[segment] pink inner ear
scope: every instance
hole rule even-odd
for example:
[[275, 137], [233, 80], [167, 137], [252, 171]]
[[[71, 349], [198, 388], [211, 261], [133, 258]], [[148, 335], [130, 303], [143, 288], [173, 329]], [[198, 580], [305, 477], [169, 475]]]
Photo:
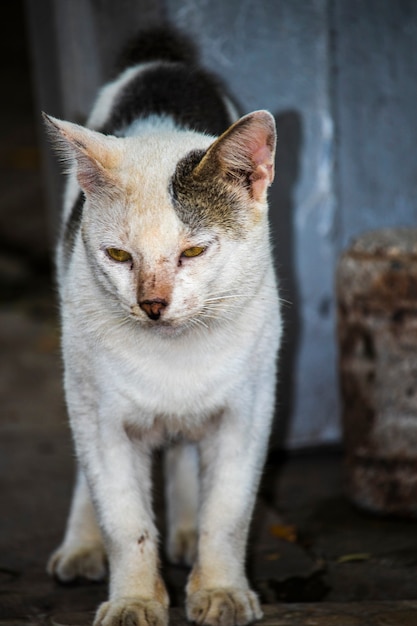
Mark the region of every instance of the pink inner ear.
[[262, 164], [266, 162], [271, 161], [271, 151], [266, 144], [262, 143], [254, 152], [253, 155], [253, 159], [256, 164]]
[[273, 160], [272, 153], [270, 149], [267, 145], [263, 144], [254, 152], [253, 157], [254, 163], [258, 166], [265, 168], [270, 184], [273, 180], [274, 174]]
[[252, 182], [252, 189], [255, 200], [261, 200], [268, 186], [273, 182], [274, 176], [274, 166], [272, 153], [270, 149], [267, 145], [263, 144], [253, 152], [253, 160], [256, 166], [250, 177]]

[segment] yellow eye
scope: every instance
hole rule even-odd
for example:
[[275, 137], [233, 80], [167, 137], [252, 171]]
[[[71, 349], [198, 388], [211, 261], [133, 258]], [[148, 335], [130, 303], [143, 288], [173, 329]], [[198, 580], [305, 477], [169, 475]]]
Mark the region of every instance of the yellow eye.
[[110, 258], [118, 262], [126, 262], [131, 260], [132, 258], [131, 254], [128, 252], [120, 249], [114, 248], [107, 248], [106, 251]]
[[182, 254], [183, 257], [192, 258], [200, 255], [204, 252], [206, 248], [198, 246], [195, 246], [190, 248], [183, 251]]

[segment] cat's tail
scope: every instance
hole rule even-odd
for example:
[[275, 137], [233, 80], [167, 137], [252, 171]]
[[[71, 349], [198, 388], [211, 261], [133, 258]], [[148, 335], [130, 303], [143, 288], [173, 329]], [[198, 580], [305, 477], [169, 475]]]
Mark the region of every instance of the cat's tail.
[[162, 26], [139, 32], [137, 36], [132, 40], [128, 44], [120, 57], [117, 67], [118, 72], [131, 66], [141, 63], [155, 61], [164, 61], [179, 62], [191, 65], [197, 65], [199, 58], [198, 49], [190, 38], [179, 30], [170, 26]]

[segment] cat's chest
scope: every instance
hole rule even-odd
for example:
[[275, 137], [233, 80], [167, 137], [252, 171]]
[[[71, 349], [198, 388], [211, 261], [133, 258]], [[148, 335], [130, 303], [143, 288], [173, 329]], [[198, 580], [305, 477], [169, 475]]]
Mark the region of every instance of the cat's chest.
[[159, 415], [170, 415], [174, 418], [210, 415], [219, 410], [241, 376], [245, 350], [245, 345], [238, 346], [223, 336], [216, 336], [211, 341], [186, 338], [164, 342], [160, 340], [153, 342], [151, 337], [144, 340], [136, 340], [113, 342], [107, 346], [103, 346], [97, 355], [96, 366], [100, 375], [101, 385], [106, 386], [106, 393], [112, 393], [122, 399], [126, 406], [138, 407], [138, 414], [150, 420]]

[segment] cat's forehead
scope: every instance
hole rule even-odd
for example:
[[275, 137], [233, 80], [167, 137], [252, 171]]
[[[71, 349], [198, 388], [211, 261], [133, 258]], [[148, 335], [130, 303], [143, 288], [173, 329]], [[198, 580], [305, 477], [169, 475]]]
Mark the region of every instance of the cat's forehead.
[[151, 240], [157, 240], [163, 232], [165, 238], [175, 238], [180, 233], [184, 234], [189, 230], [180, 217], [174, 206], [172, 195], [172, 179], [181, 161], [196, 150], [203, 151], [213, 142], [213, 138], [189, 132], [146, 133], [140, 136], [130, 137], [123, 139], [122, 159], [119, 165], [117, 177], [125, 196], [127, 212], [126, 219], [132, 225], [131, 232], [146, 230], [146, 237]]
[[190, 152], [198, 150], [206, 150], [214, 140], [213, 138], [188, 131], [178, 132], [149, 132], [133, 137], [128, 137], [123, 140], [122, 162], [120, 170], [121, 176], [125, 172], [130, 178], [135, 173], [141, 177], [155, 182], [171, 178], [175, 171], [178, 163]]
[[125, 239], [142, 250], [152, 250], [154, 254], [178, 245], [178, 240], [187, 236], [189, 229], [181, 220], [173, 205], [170, 182], [179, 162], [191, 150], [198, 146], [202, 149], [210, 144], [212, 140], [204, 137], [198, 141], [184, 133], [181, 141], [178, 141], [178, 133], [161, 135], [148, 133], [142, 136], [124, 138], [122, 156], [116, 175], [123, 194], [122, 199], [123, 208], [121, 214], [124, 224], [123, 232]]
[[122, 138], [123, 146], [117, 175], [120, 186], [127, 199], [128, 211], [127, 219], [135, 224], [139, 221], [152, 231], [164, 231], [169, 238], [169, 233], [188, 232], [192, 234], [217, 231], [227, 232], [233, 238], [241, 236], [247, 221], [247, 211], [242, 211], [242, 194], [236, 193], [236, 186], [230, 186], [220, 174], [211, 167], [206, 175], [195, 178], [192, 173], [216, 138], [189, 131], [166, 132], [145, 132], [137, 136]]

